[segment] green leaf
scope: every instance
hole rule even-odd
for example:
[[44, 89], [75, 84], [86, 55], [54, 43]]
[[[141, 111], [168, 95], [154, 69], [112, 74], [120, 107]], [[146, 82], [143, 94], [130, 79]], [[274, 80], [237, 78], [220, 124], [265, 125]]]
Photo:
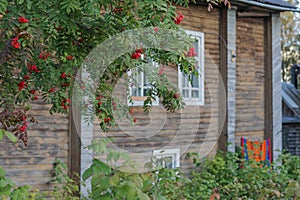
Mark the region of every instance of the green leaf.
[[109, 181], [109, 184], [113, 186], [117, 186], [119, 182], [120, 176], [119, 178], [118, 174], [116, 174], [112, 176]]
[[146, 194], [139, 190], [137, 190], [137, 195], [140, 200], [150, 200], [150, 197]]
[[109, 152], [109, 154], [108, 154], [106, 159], [108, 163], [109, 162], [110, 162], [114, 154], [114, 152]]
[[137, 194], [135, 189], [132, 188], [131, 187], [127, 193], [127, 199], [132, 199], [132, 200], [136, 199]]
[[0, 1], [0, 13], [4, 14], [7, 9], [8, 3], [6, 0], [2, 0], [4, 1]]
[[9, 139], [11, 142], [16, 143], [17, 142], [17, 138], [11, 133], [9, 132], [5, 132], [5, 134]]
[[32, 5], [32, 1], [31, 0], [27, 0], [27, 9], [30, 10], [31, 10]]
[[0, 177], [4, 177], [6, 173], [5, 172], [4, 168], [0, 166]]
[[4, 132], [1, 128], [0, 130], [0, 140], [2, 140], [4, 135]]
[[83, 181], [84, 181], [91, 177], [93, 173], [93, 168], [89, 167], [91, 168], [89, 168], [86, 170], [84, 172], [82, 176]]
[[103, 176], [93, 176], [92, 178], [91, 185], [92, 183], [92, 187], [98, 187], [103, 190], [105, 190], [109, 188], [110, 188], [109, 179], [109, 177]]
[[134, 176], [135, 177], [131, 177], [133, 178], [131, 179], [134, 184], [135, 184], [137, 188], [142, 188], [143, 186], [143, 181], [140, 177]]
[[11, 133], [2, 129], [0, 129], [0, 139], [2, 139], [4, 134], [5, 135], [9, 138], [9, 139], [11, 142], [16, 143], [17, 142], [17, 138]]
[[117, 192], [117, 195], [123, 198], [125, 198], [127, 194], [127, 190], [128, 192], [130, 187], [126, 184], [125, 184], [123, 185], [119, 188], [118, 189], [116, 192]]

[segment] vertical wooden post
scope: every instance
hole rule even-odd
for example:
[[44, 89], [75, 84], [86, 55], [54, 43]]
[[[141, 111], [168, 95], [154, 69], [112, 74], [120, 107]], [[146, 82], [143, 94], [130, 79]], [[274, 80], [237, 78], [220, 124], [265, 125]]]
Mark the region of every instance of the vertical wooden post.
[[[80, 177], [80, 169], [81, 167], [80, 162], [81, 148], [80, 131], [81, 127], [80, 126], [80, 111], [77, 109], [70, 109], [70, 113], [69, 120], [70, 121], [69, 126], [69, 173], [70, 177], [75, 178], [76, 176], [74, 175], [79, 175]], [[80, 185], [80, 180], [78, 180], [78, 185]], [[79, 196], [79, 192], [77, 195]]]
[[281, 47], [280, 36], [281, 30], [281, 26], [280, 17], [279, 13], [275, 14], [271, 14], [270, 17], [265, 19], [265, 52], [265, 131], [264, 138], [270, 138], [272, 147], [273, 156], [272, 160], [276, 160], [280, 152], [276, 150], [282, 150], [282, 113], [281, 80], [281, 53], [280, 55]]
[[[220, 64], [219, 69], [222, 80], [224, 84], [226, 95], [227, 93], [227, 9], [225, 8], [221, 8], [220, 11], [220, 24], [219, 28], [220, 52]], [[219, 129], [217, 130], [221, 131], [221, 134], [218, 141], [218, 149], [225, 151], [228, 149], [226, 149], [227, 139], [227, 120], [228, 122], [227, 111], [225, 117], [224, 125], [219, 123]], [[225, 107], [227, 107], [227, 94], [225, 99], [223, 99], [219, 98], [219, 106], [220, 108]], [[219, 116], [223, 116], [220, 112], [224, 112], [221, 110], [219, 110]], [[222, 87], [220, 84], [218, 88]], [[223, 91], [220, 88], [219, 91]]]
[[[226, 113], [226, 117], [225, 122], [223, 127], [219, 127], [222, 131], [221, 135], [219, 139], [219, 149], [222, 150], [235, 151], [235, 133], [236, 99], [236, 57], [236, 10], [234, 9], [226, 10], [228, 9], [221, 9], [220, 19], [220, 72], [222, 79], [224, 83], [226, 94], [226, 99], [219, 99], [220, 107], [225, 106], [227, 108]], [[231, 144], [227, 147], [227, 143]]]
[[272, 31], [271, 16], [264, 19], [265, 26], [265, 34], [264, 38], [265, 38], [264, 50], [265, 76], [264, 87], [265, 97], [264, 102], [265, 106], [265, 114], [264, 116], [265, 120], [265, 124], [264, 139], [270, 138], [271, 140], [271, 144], [273, 143], [272, 132], [273, 132], [272, 127], [272, 106], [273, 102], [272, 97], [272, 50], [271, 52], [272, 46]]
[[228, 18], [227, 16], [227, 35], [228, 39], [227, 60], [227, 108], [228, 116], [227, 135], [228, 133], [227, 142], [231, 144], [227, 147], [228, 152], [229, 151], [235, 152], [235, 144], [236, 110], [236, 55], [236, 10], [233, 8], [227, 11]]
[[281, 35], [281, 25], [280, 14], [278, 13], [274, 14], [274, 12], [271, 16], [272, 21], [272, 134], [273, 142], [272, 140], [273, 154], [273, 160], [277, 159], [282, 149], [282, 107], [281, 84], [281, 39], [280, 41]]
[[[88, 150], [86, 147], [91, 144], [93, 137], [93, 127], [94, 123], [85, 120], [83, 114], [82, 116], [80, 112], [80, 123], [79, 121], [80, 127], [80, 135], [81, 143], [80, 150], [81, 148], [80, 157], [80, 174], [82, 175], [89, 167], [92, 163], [93, 159], [92, 150]], [[87, 84], [92, 85], [95, 83], [87, 78], [91, 76], [89, 72], [83, 67], [81, 72], [81, 76], [82, 80], [87, 80], [91, 81], [86, 83]], [[82, 196], [87, 196], [88, 194], [88, 190], [91, 190], [91, 184], [90, 180], [86, 180], [85, 183], [85, 187], [81, 187], [81, 192]], [[92, 111], [87, 114], [89, 115], [94, 115], [95, 113], [93, 112], [94, 110], [92, 105], [90, 105], [89, 108]], [[88, 96], [84, 96], [81, 98], [85, 99], [89, 99], [89, 97]]]

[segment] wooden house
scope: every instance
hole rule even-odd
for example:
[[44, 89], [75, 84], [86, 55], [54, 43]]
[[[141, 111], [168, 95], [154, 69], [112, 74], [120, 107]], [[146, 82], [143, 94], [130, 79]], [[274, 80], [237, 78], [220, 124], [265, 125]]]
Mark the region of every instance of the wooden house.
[[300, 93], [293, 84], [282, 82], [282, 128], [283, 148], [293, 155], [297, 155], [300, 156]]
[[[188, 8], [178, 7], [179, 11], [185, 16], [181, 24], [187, 32], [197, 39], [195, 45], [199, 67], [203, 69], [197, 83], [192, 85], [185, 84], [184, 74], [179, 73], [177, 67], [166, 67], [164, 71], [173, 83], [179, 87], [187, 103], [184, 110], [174, 113], [165, 112], [158, 100], [149, 114], [145, 114], [137, 101], [133, 107], [133, 115], [137, 120], [136, 125], [132, 127], [124, 125], [123, 121], [106, 133], [100, 133], [98, 126], [87, 125], [78, 115], [71, 114], [69, 118], [61, 115], [50, 116], [48, 112], [49, 106], [40, 101], [33, 105], [33, 111], [40, 123], [30, 128], [28, 147], [9, 145], [5, 141], [1, 141], [0, 165], [4, 166], [9, 176], [19, 184], [30, 184], [38, 187], [42, 190], [50, 190], [52, 186], [48, 183], [52, 178], [53, 163], [56, 157], [68, 164], [70, 172], [82, 173], [90, 164], [93, 157], [92, 153], [83, 148], [94, 138], [113, 137], [116, 148], [129, 153], [141, 166], [150, 161], [153, 156], [160, 157], [169, 157], [173, 160], [166, 166], [175, 167], [179, 166], [187, 173], [193, 166], [191, 162], [185, 158], [185, 153], [190, 151], [199, 152], [204, 156], [215, 153], [217, 149], [233, 151], [239, 143], [241, 137], [258, 140], [266, 138], [271, 138], [274, 160], [278, 155], [276, 149], [282, 150], [281, 74], [280, 35], [281, 31], [280, 12], [287, 11], [299, 11], [296, 7], [282, 0], [231, 0], [231, 10], [224, 7], [215, 8], [211, 11], [207, 12], [207, 5], [203, 3], [191, 4]], [[139, 101], [138, 94], [136, 100]]]

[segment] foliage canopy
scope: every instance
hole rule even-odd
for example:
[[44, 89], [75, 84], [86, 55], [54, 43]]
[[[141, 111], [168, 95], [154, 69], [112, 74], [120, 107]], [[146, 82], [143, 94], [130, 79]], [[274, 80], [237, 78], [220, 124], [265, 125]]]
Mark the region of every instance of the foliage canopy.
[[[187, 6], [191, 2], [187, 0], [122, 0], [112, 1], [94, 0], [88, 1], [70, 0], [56, 0], [52, 1], [40, 0], [18, 0], [12, 1], [0, 0], [0, 66], [0, 128], [13, 133], [27, 145], [27, 123], [36, 121], [34, 117], [28, 114], [31, 107], [31, 103], [40, 99], [51, 104], [51, 113], [69, 113], [71, 102], [70, 98], [76, 73], [81, 66], [89, 52], [99, 44], [119, 33], [129, 30], [147, 27], [153, 27], [154, 33], [161, 29], [175, 30], [185, 34], [183, 30], [179, 25], [185, 16], [176, 12], [176, 6]], [[141, 59], [141, 54], [163, 65], [171, 64], [180, 65], [182, 70], [188, 73], [196, 73], [193, 67], [195, 61], [187, 55], [191, 46], [191, 41], [188, 36], [183, 46], [184, 51], [180, 54], [154, 49], [141, 49], [137, 46], [135, 50], [119, 56], [107, 69], [106, 73], [97, 84], [97, 91], [93, 102], [88, 102], [98, 110], [97, 115], [101, 122], [101, 128], [105, 130], [114, 124], [114, 110], [121, 109], [128, 117], [128, 108], [123, 108], [111, 97], [111, 91], [116, 81], [130, 70], [136, 68], [146, 60]], [[182, 99], [175, 87], [169, 87], [166, 77], [162, 77], [162, 81], [153, 78], [154, 91], [147, 93], [148, 97], [144, 105], [146, 110], [150, 109], [153, 95], [158, 94], [167, 110], [174, 111], [183, 107]], [[212, 3], [217, 4], [223, 0], [213, 0], [208, 3], [211, 10]]]

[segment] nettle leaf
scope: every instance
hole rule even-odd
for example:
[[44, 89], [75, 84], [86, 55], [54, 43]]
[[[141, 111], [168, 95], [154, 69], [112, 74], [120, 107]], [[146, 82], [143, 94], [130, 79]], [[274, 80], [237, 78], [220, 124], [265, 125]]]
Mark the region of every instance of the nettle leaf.
[[127, 192], [126, 190], [127, 195], [127, 199], [130, 199], [135, 200], [137, 196], [137, 192], [134, 188], [130, 188]]
[[112, 186], [117, 186], [119, 184], [120, 178], [118, 174], [113, 175], [110, 179], [109, 182], [109, 184]]
[[140, 200], [150, 200], [150, 197], [146, 194], [141, 191], [142, 190], [137, 189], [137, 196], [139, 199]]
[[97, 159], [94, 159], [93, 162], [92, 166], [93, 168], [93, 172], [94, 170], [95, 174], [103, 173], [108, 175], [109, 174], [112, 172], [112, 168], [107, 164]]
[[105, 176], [94, 176], [91, 181], [92, 187], [98, 187], [102, 190], [106, 190], [107, 189], [111, 187], [109, 186], [111, 186], [109, 182], [110, 180], [110, 178]]
[[91, 168], [88, 168], [87, 171], [86, 169], [82, 175], [82, 177], [83, 181], [87, 180], [89, 178], [93, 175], [93, 168], [89, 167]]

